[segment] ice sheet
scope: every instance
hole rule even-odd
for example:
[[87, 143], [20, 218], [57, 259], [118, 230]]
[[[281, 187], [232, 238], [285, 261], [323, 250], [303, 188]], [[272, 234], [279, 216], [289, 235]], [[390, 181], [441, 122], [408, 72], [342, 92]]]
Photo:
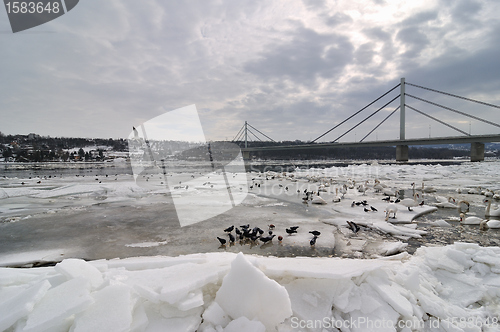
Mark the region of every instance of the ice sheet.
[[[354, 321], [364, 323], [351, 330], [368, 331], [396, 330], [398, 322], [430, 325], [436, 317], [442, 322], [444, 330], [459, 329], [458, 323], [452, 323], [453, 317], [463, 317], [479, 323], [491, 322], [497, 315], [500, 304], [500, 277], [499, 260], [500, 248], [466, 243], [457, 243], [441, 247], [420, 247], [414, 255], [398, 255], [390, 259], [289, 258], [223, 253], [197, 254], [180, 257], [144, 257], [120, 260], [106, 260], [84, 263], [96, 267], [88, 273], [74, 260], [63, 261], [58, 267], [24, 269], [0, 268], [0, 290], [6, 299], [0, 302], [0, 326], [4, 329], [14, 325], [29, 331], [71, 327], [76, 330], [95, 330], [96, 326], [107, 326], [116, 330], [158, 331], [172, 328], [186, 330], [258, 329], [265, 325], [267, 331], [292, 329], [303, 323], [319, 321], [340, 324]], [[101, 275], [103, 287], [93, 288], [90, 283], [96, 278], [96, 271]], [[378, 329], [370, 329], [369, 323], [393, 322]], [[79, 269], [83, 271], [81, 276], [64, 281]], [[320, 327], [310, 327], [310, 331], [323, 331]], [[420, 326], [417, 331], [431, 331]], [[19, 281], [12, 283], [17, 275]]]
[[[397, 321], [447, 322], [456, 317], [486, 323], [498, 317], [500, 303], [500, 248], [480, 246], [474, 243], [457, 243], [445, 246], [421, 246], [413, 256], [404, 253], [407, 248], [406, 238], [425, 244], [426, 233], [415, 221], [419, 215], [434, 211], [435, 194], [423, 193], [424, 205], [413, 208], [413, 212], [399, 205], [395, 217], [385, 220], [386, 196], [373, 188], [374, 178], [386, 185], [388, 193], [402, 188], [406, 197], [412, 197], [411, 183], [431, 185], [442, 193], [470, 201], [475, 216], [483, 217], [484, 207], [481, 202], [484, 197], [477, 188], [497, 190], [499, 162], [479, 164], [468, 163], [447, 167], [436, 165], [353, 165], [347, 168], [297, 170], [293, 176], [273, 173], [274, 179], [265, 180], [265, 174], [253, 175], [262, 186], [254, 188], [243, 206], [261, 221], [260, 227], [276, 222], [276, 233], [293, 224], [300, 225], [299, 234], [285, 237], [281, 246], [292, 250], [294, 246], [308, 248], [312, 229], [322, 231], [315, 247], [354, 252], [374, 253], [370, 257], [403, 253], [382, 259], [345, 259], [336, 257], [292, 258], [263, 257], [257, 254], [267, 254], [265, 246], [256, 246], [251, 254], [239, 255], [223, 251], [238, 250], [238, 245], [218, 250], [214, 232], [207, 235], [215, 243], [211, 253], [169, 257], [161, 256], [89, 261], [66, 259], [71, 256], [71, 248], [19, 252], [0, 256], [1, 265], [21, 265], [32, 262], [64, 260], [54, 267], [23, 269], [0, 268], [0, 330], [95, 329], [93, 322], [111, 325], [117, 329], [142, 331], [189, 330], [258, 329], [263, 323], [281, 331], [292, 330], [297, 319], [315, 321], [326, 317], [341, 321], [353, 320], [391, 321], [395, 324], [378, 330], [395, 330]], [[145, 189], [134, 185], [128, 178], [118, 176], [117, 180], [88, 176], [77, 186], [74, 178], [43, 180], [39, 186], [34, 178], [23, 186], [20, 179], [3, 180], [0, 194], [3, 225], [24, 223], [45, 214], [54, 215], [101, 204], [133, 202], [148, 209], [163, 198], [166, 192], [164, 188]], [[127, 241], [118, 245], [125, 250], [143, 250], [168, 247], [173, 241], [156, 238]], [[272, 301], [246, 307], [239, 305], [242, 298], [254, 303], [251, 295], [262, 295], [280, 293], [272, 298], [281, 303], [289, 301], [291, 310], [286, 318]], [[440, 217], [429, 225], [467, 235], [466, 229], [451, 218], [457, 214], [449, 208], [449, 218]], [[302, 193], [305, 188], [316, 191], [322, 188], [321, 195], [327, 204], [302, 203]], [[270, 285], [263, 291], [249, 286], [251, 276]], [[253, 307], [281, 318], [270, 324], [265, 316], [258, 318]], [[223, 221], [239, 225], [247, 222], [236, 213]], [[351, 185], [340, 202], [334, 202], [338, 189]], [[360, 192], [355, 187], [369, 178], [368, 191]], [[348, 228], [347, 219], [361, 226], [357, 234]], [[451, 323], [448, 327], [442, 326], [441, 330], [468, 330]], [[378, 211], [351, 204], [363, 200]], [[478, 234], [485, 238], [491, 237], [495, 229]], [[288, 187], [288, 193], [269, 190]], [[192, 229], [190, 237], [202, 233]], [[349, 330], [371, 330], [365, 326]], [[218, 304], [226, 299], [230, 305]], [[426, 331], [432, 329], [420, 328], [413, 330]], [[234, 307], [240, 311], [229, 314]], [[221, 222], [220, 233], [226, 227]]]

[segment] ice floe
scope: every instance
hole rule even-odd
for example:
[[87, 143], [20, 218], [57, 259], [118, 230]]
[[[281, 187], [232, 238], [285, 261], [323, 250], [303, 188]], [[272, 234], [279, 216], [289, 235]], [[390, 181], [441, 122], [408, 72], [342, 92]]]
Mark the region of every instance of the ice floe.
[[[282, 258], [226, 253], [197, 254], [174, 257], [139, 257], [128, 259], [86, 261], [75, 259], [65, 260], [52, 267], [26, 269], [18, 268], [0, 268], [0, 330], [15, 331], [93, 331], [98, 330], [123, 331], [290, 331], [298, 329], [312, 331], [336, 330], [345, 331], [493, 331], [499, 329], [498, 310], [500, 303], [500, 247], [483, 247], [467, 243], [456, 243], [445, 247], [420, 247], [413, 256], [405, 255], [394, 256], [390, 259]], [[390, 245], [385, 250], [394, 250]]]

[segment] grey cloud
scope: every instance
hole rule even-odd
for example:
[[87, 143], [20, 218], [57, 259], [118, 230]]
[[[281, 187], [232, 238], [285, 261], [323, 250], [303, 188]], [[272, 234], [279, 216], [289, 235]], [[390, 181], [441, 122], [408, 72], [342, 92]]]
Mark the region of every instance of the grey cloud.
[[302, 0], [302, 1], [307, 8], [312, 9], [317, 9], [317, 10], [321, 9], [325, 7], [325, 1], [323, 0]]
[[423, 11], [425, 12], [421, 12], [417, 13], [402, 21], [400, 24], [402, 27], [417, 26], [421, 26], [424, 24], [437, 19], [439, 14], [435, 11]]
[[338, 25], [352, 22], [353, 20], [350, 16], [344, 13], [343, 13], [338, 12], [331, 16], [327, 16], [325, 19], [325, 23], [330, 26], [333, 27], [338, 26]]
[[469, 23], [477, 23], [476, 17], [479, 12], [482, 8], [482, 4], [476, 1], [466, 0], [460, 0], [453, 3], [453, 6], [451, 10], [451, 15], [452, 13], [454, 19], [458, 23], [462, 25]]
[[408, 47], [408, 50], [402, 56], [409, 58], [414, 58], [420, 55], [426, 46], [430, 44], [428, 37], [416, 27], [407, 27], [409, 28], [404, 28], [399, 31], [396, 36], [397, 39]]
[[396, 53], [396, 49], [392, 40], [392, 37], [390, 33], [386, 31], [379, 27], [372, 28], [364, 29], [363, 33], [374, 42], [382, 42], [383, 44], [381, 49], [380, 54], [386, 63], [390, 61], [395, 57]]
[[371, 43], [366, 43], [357, 48], [354, 55], [356, 63], [361, 64], [370, 64], [372, 61], [375, 54], [376, 54], [374, 50], [374, 45]]
[[333, 34], [319, 34], [311, 29], [302, 28], [294, 33], [294, 37], [292, 41], [277, 46], [261, 55], [260, 59], [249, 62], [244, 66], [245, 70], [265, 80], [282, 79], [289, 79], [299, 84], [311, 85], [315, 83], [315, 78], [320, 77], [334, 79], [339, 75], [346, 65], [352, 61], [353, 57], [353, 46], [346, 37]]
[[472, 54], [468, 54], [458, 59], [454, 59], [450, 62], [450, 57], [444, 55], [434, 60], [427, 66], [416, 70], [410, 71], [410, 75], [421, 82], [432, 82], [433, 85], [446, 87], [458, 92], [458, 94], [470, 91], [483, 91], [483, 93], [492, 93], [500, 89], [500, 83], [498, 80], [500, 73], [500, 68], [498, 65], [498, 54], [500, 54], [500, 48], [496, 47], [496, 49], [488, 49]]
[[375, 39], [382, 41], [386, 41], [391, 39], [391, 34], [379, 27], [376, 27], [372, 28], [368, 28], [363, 30], [363, 32], [366, 36], [370, 38]]

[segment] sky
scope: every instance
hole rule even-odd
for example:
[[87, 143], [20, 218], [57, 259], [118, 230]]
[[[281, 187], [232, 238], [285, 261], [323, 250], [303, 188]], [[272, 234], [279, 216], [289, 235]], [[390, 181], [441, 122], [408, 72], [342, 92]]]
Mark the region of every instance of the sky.
[[[493, 0], [430, 0], [408, 1], [392, 0], [286, 1], [236, 0], [163, 1], [111, 0], [81, 0], [74, 9], [53, 21], [22, 32], [12, 33], [5, 9], [0, 9], [0, 129], [3, 134], [36, 134], [55, 137], [128, 138], [132, 129], [167, 112], [192, 105], [197, 109], [203, 132], [207, 140], [233, 139], [246, 121], [275, 140], [313, 140], [400, 83], [402, 77], [410, 83], [494, 104], [500, 104], [500, 2]], [[400, 92], [399, 88], [323, 137], [318, 141], [359, 141], [399, 105], [399, 99], [382, 108]], [[431, 105], [406, 96], [406, 104], [472, 134], [498, 134], [500, 128]], [[500, 124], [500, 110], [406, 85], [406, 93]], [[406, 107], [406, 138], [413, 138], [463, 135]], [[399, 115], [398, 110], [365, 140], [399, 139]], [[344, 136], [345, 132], [379, 109], [377, 113]]]

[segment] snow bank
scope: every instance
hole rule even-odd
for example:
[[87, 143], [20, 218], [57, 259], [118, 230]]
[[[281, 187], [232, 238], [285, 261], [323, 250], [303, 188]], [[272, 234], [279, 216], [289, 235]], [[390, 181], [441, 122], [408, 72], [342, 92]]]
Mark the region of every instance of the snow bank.
[[[408, 327], [405, 331], [429, 331], [433, 330], [464, 331], [498, 330], [498, 309], [500, 305], [500, 247], [481, 247], [474, 244], [456, 243], [445, 247], [420, 247], [413, 256], [402, 255], [388, 259], [365, 260], [330, 258], [283, 258], [239, 255], [228, 253], [213, 253], [171, 257], [144, 257], [86, 262], [78, 259], [67, 259], [53, 267], [25, 269], [0, 268], [0, 331], [97, 331], [287, 331], [299, 329], [313, 331], [332, 330], [335, 325], [342, 331], [401, 331]], [[387, 250], [395, 249], [388, 245]]]

